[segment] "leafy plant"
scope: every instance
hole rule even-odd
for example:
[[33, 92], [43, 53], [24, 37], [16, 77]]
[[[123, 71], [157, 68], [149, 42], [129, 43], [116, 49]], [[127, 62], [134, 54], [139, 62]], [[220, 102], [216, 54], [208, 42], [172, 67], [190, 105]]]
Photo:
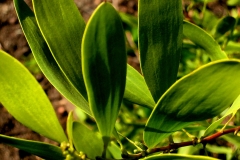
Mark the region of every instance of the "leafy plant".
[[[44, 74], [60, 93], [96, 121], [99, 133], [89, 129], [86, 125], [73, 119], [72, 112], [68, 116], [66, 136], [58, 121], [50, 103], [40, 86], [26, 68], [19, 62], [3, 51], [0, 51], [0, 101], [15, 118], [28, 127], [46, 137], [60, 143], [60, 147], [40, 142], [30, 141], [11, 137], [0, 134], [0, 141], [31, 153], [45, 159], [145, 159], [149, 160], [156, 159], [215, 159], [210, 157], [178, 154], [172, 152], [182, 147], [200, 144], [205, 148], [206, 144], [217, 138], [226, 134], [233, 133], [237, 134], [240, 128], [236, 126], [220, 125], [224, 118], [232, 114], [232, 118], [236, 114], [239, 108], [240, 80], [240, 60], [230, 60], [214, 38], [201, 28], [189, 22], [183, 20], [181, 1], [139, 0], [138, 37], [142, 75], [126, 63], [126, 46], [124, 30], [121, 17], [127, 22], [126, 16], [120, 16], [110, 3], [102, 2], [95, 11], [86, 25], [77, 8], [72, 0], [33, 0], [33, 12], [23, 0], [14, 0], [15, 8], [22, 28], [37, 63]], [[202, 66], [179, 79], [177, 78], [182, 50], [183, 35], [205, 51], [212, 61]], [[124, 125], [131, 125], [134, 131], [138, 130], [143, 137], [134, 142], [135, 136], [130, 140], [131, 135], [123, 129]], [[174, 139], [178, 138], [177, 134], [188, 135], [192, 140], [184, 142], [174, 143]], [[220, 119], [210, 124], [206, 121], [222, 114]], [[217, 27], [216, 32], [218, 37], [226, 32]], [[128, 143], [135, 147], [134, 154], [128, 149]], [[135, 107], [139, 110], [134, 114], [130, 112], [130, 107]], [[233, 138], [226, 135], [226, 139], [238, 145]], [[198, 133], [205, 130], [204, 134], [194, 136], [190, 133]], [[116, 123], [117, 118], [126, 124]], [[127, 116], [131, 116], [130, 122], [127, 122]], [[212, 150], [220, 151], [220, 149], [211, 147]], [[229, 153], [229, 150], [221, 149], [221, 151]], [[170, 140], [165, 147], [167, 137]], [[144, 123], [136, 116], [140, 116]], [[127, 29], [133, 32], [137, 30]]]

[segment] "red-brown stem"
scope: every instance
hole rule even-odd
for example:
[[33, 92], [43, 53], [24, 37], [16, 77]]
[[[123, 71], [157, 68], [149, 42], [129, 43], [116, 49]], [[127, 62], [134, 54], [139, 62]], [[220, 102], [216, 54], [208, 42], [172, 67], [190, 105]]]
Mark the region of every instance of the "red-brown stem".
[[[150, 154], [158, 152], [169, 152], [169, 151], [178, 149], [178, 148], [187, 146], [194, 145], [196, 144], [195, 140], [191, 140], [193, 141], [189, 141], [178, 143], [172, 143], [167, 146], [160, 147], [158, 148], [154, 148], [147, 151], [147, 154]], [[211, 135], [201, 139], [200, 142], [196, 142], [199, 143], [206, 144], [216, 139], [217, 138], [226, 134], [238, 132], [240, 130], [240, 126], [237, 127], [221, 131], [219, 131]], [[124, 159], [137, 159], [142, 158], [147, 155], [144, 155], [143, 157], [142, 153], [137, 153], [139, 154], [134, 154], [128, 155], [125, 157], [122, 158]]]

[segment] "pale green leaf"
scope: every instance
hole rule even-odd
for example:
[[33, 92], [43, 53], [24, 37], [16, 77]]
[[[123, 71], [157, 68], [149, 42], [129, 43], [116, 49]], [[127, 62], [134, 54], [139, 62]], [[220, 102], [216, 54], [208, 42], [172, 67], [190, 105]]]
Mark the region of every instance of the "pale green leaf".
[[184, 77], [179, 80], [168, 89], [158, 102], [151, 115], [147, 123], [146, 128], [144, 134], [144, 140], [149, 147], [152, 148], [171, 133], [180, 129], [186, 126], [190, 123], [195, 121], [199, 121], [214, 117], [218, 115], [223, 111], [230, 106], [240, 93], [240, 87], [236, 87], [240, 85], [240, 61], [236, 60], [223, 60], [219, 61], [213, 62], [201, 67], [193, 72]]
[[84, 34], [82, 46], [82, 58], [84, 78], [87, 90], [89, 103], [90, 107], [95, 119], [99, 129], [100, 133], [104, 136], [108, 137], [112, 134], [113, 130], [118, 114], [122, 100], [124, 92], [126, 79], [126, 60], [125, 37], [121, 19], [117, 12], [111, 4], [104, 2], [100, 4], [93, 14], [88, 23]]
[[31, 129], [43, 135], [60, 143], [67, 140], [64, 132], [56, 116], [54, 109], [45, 93], [40, 85], [27, 69], [19, 62], [15, 59], [3, 51], [0, 50], [0, 96], [0, 101], [9, 112], [12, 115], [20, 122]]
[[157, 102], [161, 96], [176, 80], [179, 65], [179, 61], [182, 47], [182, 22], [183, 18], [182, 11], [182, 2], [178, 0], [168, 1], [150, 0], [139, 0], [139, 46], [141, 67], [143, 74], [145, 80], [150, 90], [154, 100]]
[[59, 67], [52, 55], [40, 31], [36, 21], [33, 13], [23, 0], [14, 0], [14, 3], [17, 14], [22, 28], [30, 47], [35, 58], [40, 68], [44, 74], [47, 78], [59, 92], [63, 94], [68, 100], [74, 104], [79, 107], [88, 114], [91, 115], [91, 113], [87, 102], [85, 99], [66, 77]]
[[10, 145], [19, 149], [35, 155], [45, 159], [58, 160], [64, 160], [65, 158], [60, 148], [56, 146], [50, 144], [39, 142], [27, 140], [16, 138], [8, 136], [2, 135], [0, 133], [0, 142], [3, 143]]
[[129, 65], [127, 65], [127, 71], [126, 86], [124, 95], [124, 99], [128, 101], [139, 105], [144, 106], [151, 108], [155, 107], [155, 103], [150, 92], [142, 75], [132, 67]]
[[98, 156], [101, 156], [103, 151], [103, 147], [104, 145], [100, 135], [96, 135], [98, 134], [92, 131], [82, 124], [78, 122], [73, 122], [73, 127], [72, 125], [73, 132], [72, 130], [73, 142], [75, 147], [78, 152], [82, 151], [84, 153], [90, 158], [95, 159], [97, 155]]

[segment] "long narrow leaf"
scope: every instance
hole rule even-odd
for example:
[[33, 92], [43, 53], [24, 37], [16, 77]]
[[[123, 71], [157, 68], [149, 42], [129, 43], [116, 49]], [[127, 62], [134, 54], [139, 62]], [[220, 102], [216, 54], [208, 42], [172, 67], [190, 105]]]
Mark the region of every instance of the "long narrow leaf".
[[100, 133], [104, 136], [108, 137], [112, 134], [115, 123], [120, 107], [124, 92], [126, 79], [126, 55], [124, 31], [122, 26], [122, 22], [117, 12], [110, 3], [103, 2], [95, 11], [89, 21], [85, 30], [83, 39], [82, 48], [82, 58], [84, 78], [87, 90], [90, 107], [93, 114], [96, 120]]
[[91, 115], [91, 114], [87, 101], [71, 83], [66, 77], [59, 67], [52, 55], [37, 25], [34, 14], [23, 0], [14, 0], [14, 3], [20, 23], [27, 40], [29, 44], [33, 54], [40, 68], [44, 74], [47, 78], [59, 92], [63, 94], [67, 99], [75, 105], [79, 107], [88, 114]]
[[153, 111], [147, 123], [146, 128], [144, 134], [144, 139], [146, 143], [150, 148], [154, 146], [173, 132], [183, 128], [192, 122], [204, 120], [218, 115], [233, 103], [240, 93], [240, 87], [236, 87], [240, 85], [240, 61], [236, 60], [224, 60], [210, 63], [200, 68], [179, 80], [169, 88], [167, 92], [161, 97]]
[[156, 0], [139, 0], [139, 44], [141, 67], [144, 78], [151, 92], [156, 103], [161, 96], [176, 80], [179, 65], [179, 61], [182, 47], [182, 22], [183, 18], [182, 13], [182, 2], [179, 0], [162, 1]]
[[81, 65], [81, 42], [85, 26], [85, 23], [78, 10], [73, 0], [33, 0], [33, 6], [37, 21], [40, 29], [45, 39], [52, 54], [62, 71], [71, 82], [83, 96], [87, 100], [87, 95], [83, 79]]
[[6, 53], [0, 50], [0, 96], [0, 101], [9, 112], [12, 115], [20, 122], [26, 126], [39, 133], [43, 135], [60, 143], [67, 140], [66, 136], [57, 118], [54, 110], [48, 98], [44, 92], [42, 88], [36, 80], [26, 68], [22, 64], [12, 57]]
[[21, 139], [7, 136], [3, 135], [0, 134], [0, 142], [3, 143], [10, 145], [19, 149], [35, 155], [45, 159], [58, 160], [64, 160], [65, 158], [60, 148], [56, 146], [50, 144], [39, 142], [34, 141], [26, 140]]

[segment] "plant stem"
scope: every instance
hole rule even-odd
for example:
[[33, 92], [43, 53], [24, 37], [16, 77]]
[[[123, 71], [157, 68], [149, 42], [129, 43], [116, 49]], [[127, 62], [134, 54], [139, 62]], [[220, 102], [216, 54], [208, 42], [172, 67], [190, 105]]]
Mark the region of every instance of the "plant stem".
[[[133, 160], [142, 158], [150, 154], [152, 154], [158, 152], [169, 152], [173, 150], [175, 150], [182, 147], [193, 145], [193, 146], [196, 145], [196, 140], [191, 140], [193, 141], [189, 141], [177, 143], [171, 143], [167, 146], [160, 147], [158, 148], [148, 149], [147, 152], [144, 153], [144, 155], [141, 153], [135, 154], [131, 154], [125, 155], [123, 156], [123, 160]], [[234, 133], [238, 132], [240, 130], [240, 126], [234, 128], [223, 130], [224, 131], [219, 131], [211, 135], [204, 138], [199, 139], [197, 143], [203, 143], [201, 144], [205, 145], [210, 142], [220, 137], [221, 136], [226, 135], [224, 134]]]

